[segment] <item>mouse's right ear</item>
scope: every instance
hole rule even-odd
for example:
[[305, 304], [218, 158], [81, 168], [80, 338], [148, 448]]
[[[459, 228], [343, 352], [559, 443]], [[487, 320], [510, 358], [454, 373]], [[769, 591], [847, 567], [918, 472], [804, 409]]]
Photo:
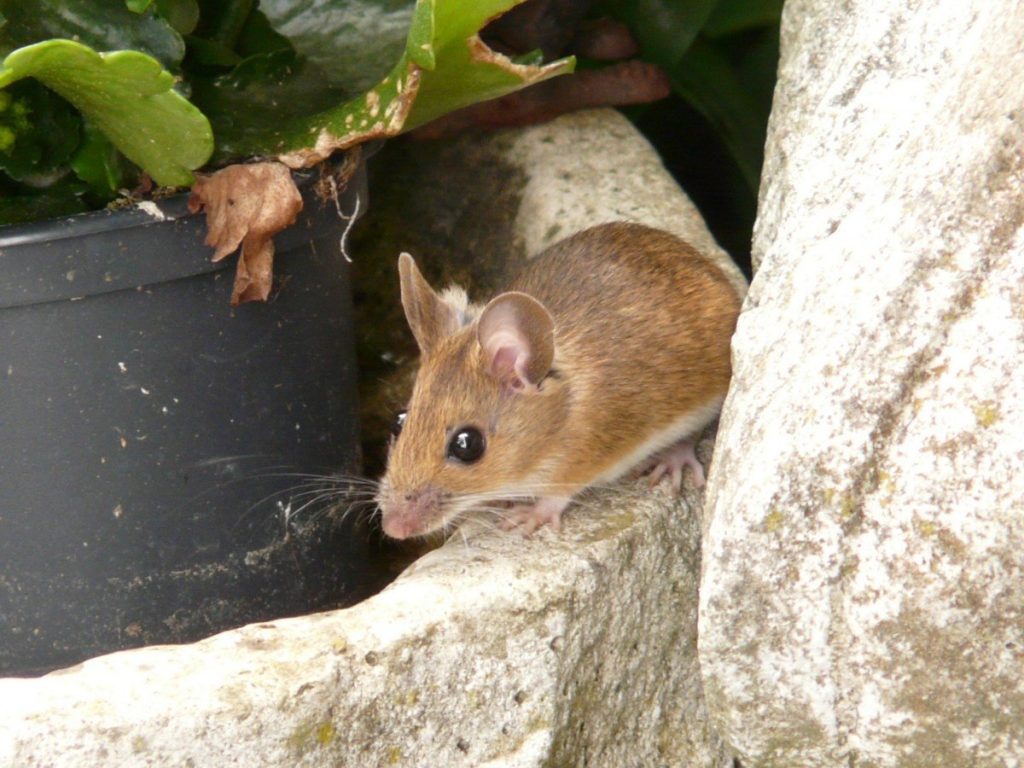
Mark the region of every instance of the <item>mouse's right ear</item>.
[[533, 393], [539, 391], [539, 384], [549, 372], [554, 358], [554, 320], [542, 303], [525, 293], [510, 291], [495, 297], [481, 312], [477, 326], [477, 336], [486, 369], [491, 376], [514, 391]]
[[438, 341], [458, 329], [459, 319], [457, 309], [441, 298], [429, 285], [418, 269], [412, 256], [403, 252], [398, 259], [402, 305], [408, 322], [422, 354], [426, 355], [435, 347]]

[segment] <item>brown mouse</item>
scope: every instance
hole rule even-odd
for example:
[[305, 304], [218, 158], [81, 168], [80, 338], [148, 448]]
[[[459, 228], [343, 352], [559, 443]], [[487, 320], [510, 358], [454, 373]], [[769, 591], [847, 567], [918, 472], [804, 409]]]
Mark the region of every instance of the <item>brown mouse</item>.
[[377, 498], [385, 533], [397, 540], [448, 529], [476, 510], [499, 510], [508, 527], [519, 527], [526, 535], [546, 523], [557, 529], [563, 511], [578, 491], [616, 479], [648, 462], [655, 465], [653, 480], [670, 473], [678, 490], [684, 465], [693, 468], [695, 485], [704, 483], [703, 470], [688, 439], [717, 417], [731, 377], [730, 343], [741, 304], [735, 288], [717, 267], [678, 237], [639, 224], [613, 223], [592, 227], [555, 244], [532, 260], [505, 291], [483, 306], [469, 304], [465, 292], [455, 287], [438, 294], [427, 284], [409, 254], [399, 256], [402, 305], [422, 355], [409, 406], [399, 416]]

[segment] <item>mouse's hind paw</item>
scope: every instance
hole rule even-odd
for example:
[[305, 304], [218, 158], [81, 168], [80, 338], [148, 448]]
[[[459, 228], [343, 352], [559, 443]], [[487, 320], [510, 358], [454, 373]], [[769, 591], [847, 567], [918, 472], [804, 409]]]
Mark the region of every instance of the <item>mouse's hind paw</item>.
[[649, 483], [652, 488], [665, 477], [670, 477], [672, 486], [675, 492], [680, 492], [682, 487], [683, 469], [689, 465], [693, 476], [693, 484], [695, 488], [703, 487], [706, 481], [704, 469], [695, 453], [695, 442], [686, 438], [677, 442], [654, 455], [651, 460], [653, 468], [649, 476]]

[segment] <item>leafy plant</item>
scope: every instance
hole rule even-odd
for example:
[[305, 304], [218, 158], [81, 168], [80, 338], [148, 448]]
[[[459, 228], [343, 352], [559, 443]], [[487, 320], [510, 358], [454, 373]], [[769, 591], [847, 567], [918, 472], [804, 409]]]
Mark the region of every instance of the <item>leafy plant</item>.
[[704, 115], [732, 156], [749, 190], [756, 194], [762, 161], [765, 131], [775, 80], [775, 68], [778, 56], [778, 29], [783, 0], [599, 0], [598, 9], [626, 23], [639, 41], [644, 58], [661, 66], [667, 73], [675, 93]]
[[488, 21], [523, 0], [261, 0], [101, 0], [0, 0], [0, 224], [99, 207], [150, 178], [158, 185], [176, 187], [192, 184], [194, 169], [253, 156], [274, 156], [293, 168], [313, 165], [333, 152], [372, 138], [398, 134], [461, 106], [497, 96], [572, 69], [571, 57], [544, 64], [518, 64], [478, 43], [476, 33]]

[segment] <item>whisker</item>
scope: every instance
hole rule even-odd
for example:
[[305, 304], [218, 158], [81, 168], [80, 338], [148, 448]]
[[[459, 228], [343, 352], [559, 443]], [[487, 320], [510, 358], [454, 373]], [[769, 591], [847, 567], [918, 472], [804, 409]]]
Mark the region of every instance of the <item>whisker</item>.
[[[274, 467], [269, 471], [257, 471], [249, 477], [238, 478], [230, 482], [276, 478], [294, 478], [301, 481], [269, 493], [249, 506], [238, 518], [232, 527], [234, 529], [246, 522], [257, 509], [276, 498], [278, 512], [283, 514], [286, 527], [297, 520], [297, 516], [321, 502], [344, 498], [349, 499], [353, 502], [368, 502], [376, 495], [378, 482], [354, 475], [339, 473], [324, 474], [304, 472], [288, 472], [276, 471], [282, 467]], [[291, 501], [301, 501], [302, 505], [296, 510], [291, 509]], [[307, 525], [314, 523], [317, 517], [308, 515]], [[285, 497], [289, 498], [287, 504], [282, 502]]]
[[271, 454], [239, 454], [235, 455], [231, 455], [211, 458], [200, 460], [192, 463], [191, 466], [203, 468], [242, 461], [252, 459], [264, 459], [271, 458]]
[[291, 518], [294, 519], [300, 516], [306, 510], [320, 502], [329, 501], [340, 498], [344, 498], [344, 493], [340, 494], [332, 490], [313, 494], [311, 498], [291, 513]]

